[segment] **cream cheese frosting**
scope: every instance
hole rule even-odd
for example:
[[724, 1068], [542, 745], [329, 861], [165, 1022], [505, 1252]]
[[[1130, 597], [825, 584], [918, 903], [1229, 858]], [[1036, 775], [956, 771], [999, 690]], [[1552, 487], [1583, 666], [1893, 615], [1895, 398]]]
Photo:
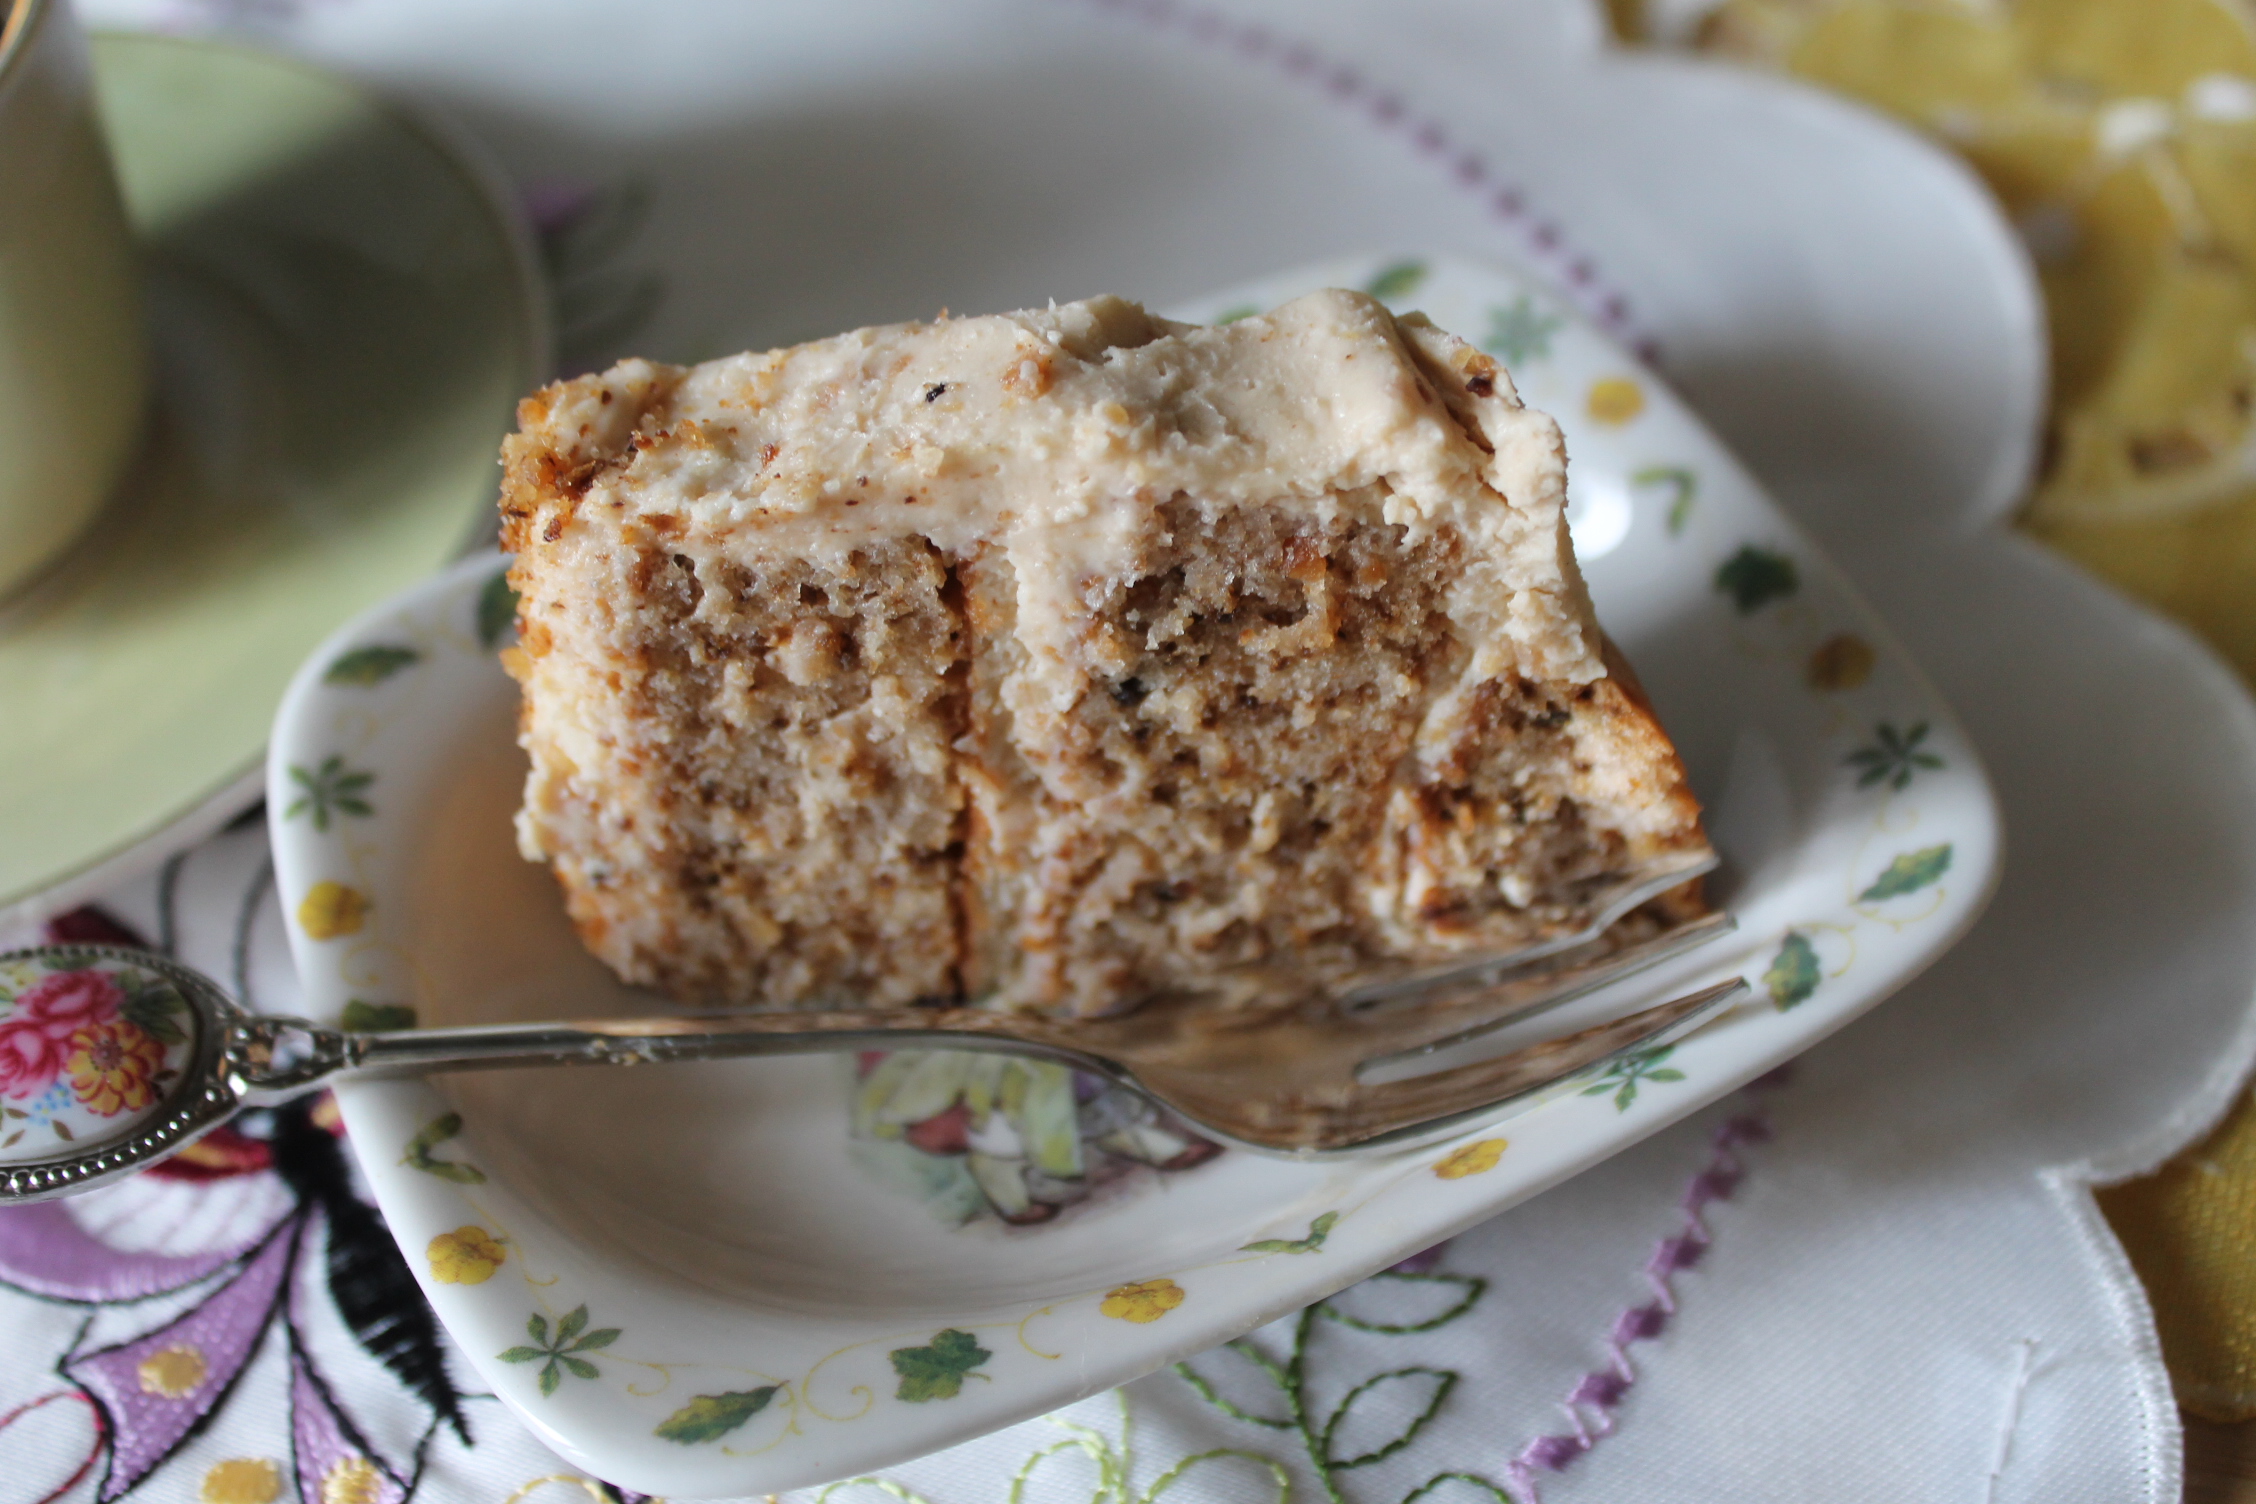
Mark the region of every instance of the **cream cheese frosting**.
[[[1380, 488], [1386, 520], [1418, 534], [1448, 525], [1472, 545], [1450, 614], [1477, 649], [1467, 683], [1517, 671], [1533, 678], [1587, 682], [1606, 673], [1563, 531], [1564, 453], [1556, 423], [1522, 404], [1506, 372], [1487, 356], [1415, 315], [1398, 319], [1371, 297], [1331, 289], [1220, 327], [1175, 324], [1113, 296], [1020, 313], [878, 327], [774, 352], [730, 357], [681, 371], [636, 360], [563, 390], [543, 426], [591, 456], [628, 448], [628, 460], [592, 476], [581, 505], [617, 509], [659, 531], [756, 538], [761, 548], [832, 560], [875, 538], [916, 533], [947, 555], [998, 547], [1011, 558], [1019, 585], [1018, 631], [1039, 663], [1019, 688], [1025, 711], [1060, 713], [1083, 688], [1076, 644], [1089, 590], [1124, 573], [1153, 533], [1158, 505], [1177, 493], [1224, 505], [1295, 504], [1322, 518], [1339, 494]], [[641, 413], [641, 431], [670, 441], [637, 447], [623, 430]], [[1447, 706], [1436, 706], [1435, 736], [1449, 735]]]

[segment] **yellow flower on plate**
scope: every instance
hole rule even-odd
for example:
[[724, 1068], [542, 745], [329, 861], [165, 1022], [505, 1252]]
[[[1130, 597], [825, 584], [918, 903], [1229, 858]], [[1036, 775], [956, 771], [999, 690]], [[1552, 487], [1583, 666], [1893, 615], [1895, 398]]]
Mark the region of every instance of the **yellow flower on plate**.
[[148, 1394], [169, 1399], [183, 1399], [193, 1394], [204, 1382], [208, 1373], [208, 1363], [201, 1350], [189, 1344], [177, 1344], [163, 1348], [143, 1359], [137, 1366], [137, 1375], [141, 1389]]
[[355, 889], [331, 880], [323, 880], [314, 884], [297, 908], [298, 923], [307, 935], [316, 940], [329, 940], [356, 934], [364, 928], [367, 914], [374, 906], [369, 898]]
[[1642, 390], [1636, 381], [1623, 377], [1608, 377], [1593, 383], [1586, 401], [1588, 415], [1596, 421], [1611, 425], [1624, 424], [1638, 416], [1646, 405]]
[[267, 1458], [234, 1458], [213, 1464], [203, 1475], [198, 1494], [198, 1504], [272, 1504], [281, 1493], [281, 1477], [277, 1463]]
[[1109, 1291], [1100, 1305], [1101, 1315], [1140, 1324], [1155, 1321], [1182, 1304], [1187, 1294], [1172, 1279], [1159, 1278], [1123, 1285]]
[[440, 1282], [473, 1285], [485, 1282], [506, 1260], [506, 1251], [499, 1241], [483, 1229], [474, 1225], [467, 1225], [434, 1237], [427, 1246], [426, 1255], [434, 1277]]
[[1482, 1140], [1459, 1147], [1434, 1164], [1433, 1172], [1439, 1179], [1452, 1180], [1486, 1172], [1493, 1169], [1508, 1146], [1508, 1140], [1497, 1138]]
[[1871, 645], [1859, 636], [1843, 632], [1830, 637], [1811, 654], [1805, 667], [1805, 678], [1813, 689], [1824, 691], [1841, 691], [1856, 688], [1868, 680], [1876, 664], [1876, 654]]

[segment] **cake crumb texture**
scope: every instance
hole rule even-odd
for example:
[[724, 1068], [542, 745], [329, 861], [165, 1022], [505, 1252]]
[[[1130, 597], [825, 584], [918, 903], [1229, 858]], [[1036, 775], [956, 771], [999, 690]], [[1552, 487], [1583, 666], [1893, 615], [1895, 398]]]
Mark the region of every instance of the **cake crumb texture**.
[[1592, 616], [1563, 527], [1564, 455], [1555, 424], [1523, 406], [1495, 361], [1414, 316], [1335, 290], [1218, 329], [1172, 324], [1110, 297], [1034, 312], [881, 328], [686, 369], [633, 360], [529, 397], [505, 449], [504, 534], [521, 603], [522, 738], [532, 763], [518, 829], [526, 856], [551, 864], [585, 943], [624, 978], [700, 1001], [795, 1007], [873, 1006], [969, 997], [1051, 1012], [1102, 1014], [1246, 964], [1448, 961], [1578, 934], [1626, 884], [1687, 869], [1708, 852], [1678, 758]]

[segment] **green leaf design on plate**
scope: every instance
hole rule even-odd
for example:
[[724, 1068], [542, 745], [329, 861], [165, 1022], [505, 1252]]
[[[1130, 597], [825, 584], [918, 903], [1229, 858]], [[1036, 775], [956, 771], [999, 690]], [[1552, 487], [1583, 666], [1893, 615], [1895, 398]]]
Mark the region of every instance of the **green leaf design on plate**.
[[1751, 614], [1772, 601], [1787, 598], [1797, 591], [1799, 584], [1798, 569], [1793, 559], [1783, 554], [1747, 544], [1717, 569], [1714, 587], [1732, 598], [1741, 614]]
[[551, 1339], [546, 1319], [537, 1311], [528, 1318], [527, 1331], [536, 1346], [513, 1346], [496, 1355], [499, 1360], [516, 1364], [544, 1360], [537, 1385], [544, 1397], [552, 1395], [559, 1386], [564, 1372], [588, 1381], [600, 1377], [600, 1368], [575, 1354], [607, 1347], [621, 1335], [620, 1328], [604, 1328], [587, 1332], [588, 1310], [584, 1302], [561, 1319]]
[[489, 649], [495, 648], [516, 620], [520, 598], [511, 586], [505, 569], [491, 576], [478, 595], [475, 614], [477, 635], [482, 645]]
[[654, 1433], [661, 1438], [687, 1445], [712, 1441], [738, 1428], [766, 1408], [778, 1391], [778, 1386], [769, 1385], [748, 1391], [697, 1396], [658, 1425]]
[[420, 651], [410, 647], [388, 644], [372, 644], [350, 650], [333, 661], [323, 673], [323, 682], [334, 685], [373, 686], [420, 660]]
[[1214, 324], [1218, 326], [1230, 324], [1258, 315], [1261, 311], [1257, 304], [1240, 304], [1225, 310], [1215, 317]]
[[1490, 328], [1481, 343], [1485, 350], [1501, 359], [1509, 366], [1517, 366], [1530, 360], [1550, 356], [1550, 340], [1564, 325], [1563, 318], [1543, 312], [1530, 296], [1522, 294], [1510, 306], [1490, 309]]
[[1673, 1052], [1673, 1045], [1634, 1053], [1613, 1061], [1581, 1094], [1587, 1096], [1611, 1094], [1617, 1111], [1625, 1111], [1635, 1101], [1641, 1083], [1659, 1083], [1680, 1082], [1686, 1079], [1682, 1072], [1662, 1064]]
[[417, 1014], [414, 1007], [402, 1004], [374, 1003], [354, 999], [347, 1002], [341, 1012], [340, 1023], [345, 1029], [357, 1032], [385, 1032], [417, 1028]]
[[969, 1332], [951, 1328], [937, 1332], [929, 1345], [892, 1350], [889, 1357], [900, 1379], [896, 1392], [897, 1399], [914, 1403], [956, 1397], [966, 1377], [987, 1379], [991, 1376], [972, 1372], [992, 1356]]
[[1668, 487], [1672, 494], [1665, 516], [1666, 531], [1670, 537], [1680, 536], [1690, 517], [1698, 487], [1696, 474], [1686, 467], [1657, 465], [1640, 469], [1631, 476], [1632, 486], [1659, 485]]
[[120, 973], [117, 978], [125, 984], [126, 996], [120, 1010], [122, 1017], [162, 1044], [174, 1045], [186, 1042], [188, 1035], [175, 1019], [188, 1012], [188, 1005], [170, 983], [138, 973]]
[[481, 1170], [468, 1163], [438, 1159], [431, 1152], [437, 1145], [459, 1134], [464, 1126], [460, 1113], [449, 1111], [427, 1123], [409, 1142], [401, 1160], [401, 1164], [458, 1184], [482, 1184], [487, 1179]]
[[288, 770], [291, 778], [303, 792], [284, 810], [285, 820], [309, 813], [315, 830], [326, 832], [333, 817], [344, 815], [367, 817], [375, 814], [365, 795], [377, 776], [373, 772], [349, 770], [339, 755], [329, 756], [312, 772], [293, 763]]
[[1411, 259], [1394, 262], [1384, 267], [1373, 276], [1364, 289], [1368, 295], [1383, 302], [1389, 302], [1410, 295], [1423, 283], [1429, 272], [1428, 264], [1420, 260]]
[[1781, 1011], [1790, 1009], [1812, 996], [1821, 981], [1821, 973], [1816, 953], [1808, 938], [1797, 931], [1788, 931], [1775, 958], [1761, 978], [1774, 1003]]
[[1241, 1246], [1241, 1251], [1265, 1253], [1299, 1254], [1319, 1251], [1339, 1218], [1338, 1211], [1328, 1211], [1312, 1221], [1307, 1235], [1298, 1239], [1262, 1239]]
[[1914, 892], [1934, 884], [1946, 873], [1952, 860], [1953, 846], [1946, 843], [1898, 855], [1858, 897], [1858, 902], [1876, 902]]
[[1843, 763], [1862, 770], [1857, 781], [1858, 788], [1869, 788], [1885, 781], [1891, 789], [1901, 792], [1909, 786], [1919, 770], [1938, 770], [1946, 766], [1942, 757], [1921, 747], [1930, 730], [1928, 723], [1921, 721], [1900, 732], [1889, 722], [1876, 723], [1874, 743], [1848, 754]]

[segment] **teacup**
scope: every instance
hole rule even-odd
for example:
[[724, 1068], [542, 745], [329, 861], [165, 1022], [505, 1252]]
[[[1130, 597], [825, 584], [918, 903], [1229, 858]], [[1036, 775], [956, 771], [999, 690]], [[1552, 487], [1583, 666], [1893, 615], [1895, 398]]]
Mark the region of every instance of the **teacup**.
[[56, 557], [101, 508], [137, 450], [147, 403], [147, 357], [131, 235], [95, 112], [86, 42], [66, 0], [0, 0], [5, 29], [0, 32], [0, 594], [12, 590]]

